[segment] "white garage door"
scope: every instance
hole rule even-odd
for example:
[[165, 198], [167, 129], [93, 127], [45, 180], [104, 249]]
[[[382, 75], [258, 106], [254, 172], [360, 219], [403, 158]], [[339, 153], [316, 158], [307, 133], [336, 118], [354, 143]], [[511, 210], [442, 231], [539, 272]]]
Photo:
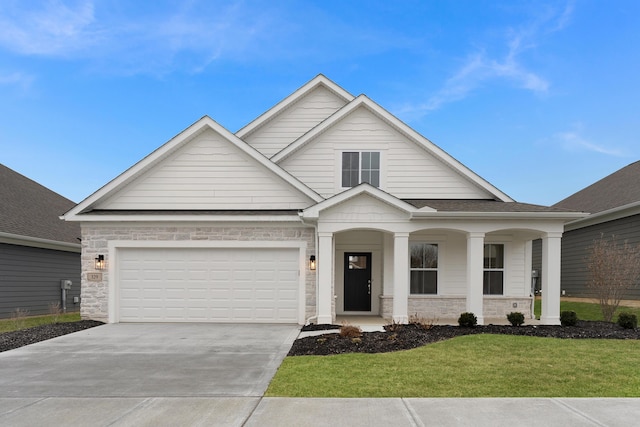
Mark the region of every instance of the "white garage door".
[[123, 248], [118, 250], [119, 318], [120, 322], [263, 322], [298, 323], [299, 253], [297, 249], [281, 248], [240, 249], [204, 248], [191, 249], [181, 248]]

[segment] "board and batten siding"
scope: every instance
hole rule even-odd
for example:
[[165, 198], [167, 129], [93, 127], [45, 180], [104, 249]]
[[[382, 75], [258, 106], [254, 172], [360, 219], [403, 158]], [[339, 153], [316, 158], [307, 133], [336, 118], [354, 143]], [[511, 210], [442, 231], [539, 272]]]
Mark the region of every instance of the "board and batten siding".
[[212, 130], [207, 130], [194, 138], [151, 170], [135, 180], [96, 208], [101, 209], [182, 210], [263, 209], [299, 209], [307, 207], [311, 201], [273, 173], [221, 136]]
[[[588, 279], [587, 263], [586, 259], [589, 253], [589, 246], [603, 234], [609, 239], [613, 234], [619, 243], [623, 244], [625, 240], [634, 245], [640, 244], [640, 214], [623, 218], [579, 229], [568, 231], [563, 234], [561, 257], [562, 255], [561, 286], [567, 296], [588, 297], [595, 297], [594, 293], [587, 287]], [[640, 299], [640, 286], [636, 286], [622, 299]]]
[[291, 156], [284, 159], [279, 165], [324, 197], [329, 197], [344, 190], [341, 186], [341, 152], [346, 151], [381, 151], [381, 188], [400, 199], [425, 198], [485, 199], [494, 197], [465, 178], [421, 147], [394, 129], [365, 107], [360, 107]]
[[323, 86], [319, 86], [279, 114], [273, 119], [259, 127], [251, 133], [243, 137], [244, 140], [267, 157], [271, 157], [324, 120], [347, 103], [347, 102]]
[[66, 298], [67, 312], [79, 311], [80, 304], [73, 304], [73, 297], [80, 297], [80, 284], [81, 266], [80, 253], [60, 251], [0, 243], [0, 318], [10, 318], [17, 308], [26, 312], [30, 315], [45, 315], [50, 313], [49, 304], [61, 302], [60, 280], [69, 280], [73, 282], [71, 290], [67, 291]]

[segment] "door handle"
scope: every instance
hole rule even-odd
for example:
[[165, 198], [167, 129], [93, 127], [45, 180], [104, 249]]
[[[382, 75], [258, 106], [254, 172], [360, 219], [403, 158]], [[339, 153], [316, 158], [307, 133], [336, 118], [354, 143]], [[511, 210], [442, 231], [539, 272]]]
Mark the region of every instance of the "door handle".
[[371, 280], [368, 280], [368, 294], [371, 295]]

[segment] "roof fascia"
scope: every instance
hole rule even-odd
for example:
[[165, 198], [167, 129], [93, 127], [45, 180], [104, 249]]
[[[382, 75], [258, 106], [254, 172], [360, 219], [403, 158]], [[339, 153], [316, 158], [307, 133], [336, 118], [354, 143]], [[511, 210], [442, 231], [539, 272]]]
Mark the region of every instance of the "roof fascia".
[[357, 186], [351, 188], [304, 210], [301, 214], [305, 219], [318, 218], [320, 212], [327, 209], [347, 201], [363, 194], [368, 195], [372, 197], [410, 214], [415, 211], [415, 207], [367, 183], [362, 183]]
[[81, 244], [70, 243], [47, 239], [33, 237], [14, 234], [10, 233], [0, 232], [0, 243], [48, 249], [79, 253], [81, 252]]
[[565, 231], [570, 231], [615, 220], [634, 215], [640, 214], [640, 201], [639, 201], [589, 215], [585, 217], [577, 219], [565, 225]]
[[218, 133], [241, 150], [315, 202], [324, 200], [321, 196], [284, 170], [272, 162], [263, 155], [212, 119], [208, 116], [204, 116], [185, 130], [151, 153], [77, 205], [61, 217], [66, 220], [70, 220], [77, 215], [124, 186], [136, 177], [148, 170], [195, 136], [208, 128]]
[[308, 82], [267, 111], [251, 122], [236, 132], [237, 136], [242, 139], [276, 116], [310, 92], [319, 86], [324, 86], [347, 102], [350, 102], [355, 97], [322, 74], [320, 74]]
[[504, 202], [514, 202], [512, 198], [476, 174], [432, 142], [417, 132], [362, 93], [348, 104], [294, 142], [273, 156], [271, 160], [277, 163], [285, 159], [360, 106], [364, 106], [405, 136], [449, 166], [478, 186]]
[[455, 218], [466, 219], [473, 218], [477, 219], [484, 218], [516, 219], [520, 220], [527, 219], [546, 219], [561, 220], [566, 223], [586, 216], [589, 214], [576, 212], [459, 212], [437, 211], [433, 212], [415, 211], [412, 215], [412, 219], [446, 218], [451, 219]]
[[261, 215], [173, 215], [169, 214], [163, 215], [147, 215], [143, 214], [125, 215], [101, 215], [81, 214], [67, 220], [72, 221], [98, 223], [109, 222], [107, 223], [119, 222], [209, 222], [275, 222], [300, 222], [298, 214], [284, 215], [271, 215], [267, 214]]

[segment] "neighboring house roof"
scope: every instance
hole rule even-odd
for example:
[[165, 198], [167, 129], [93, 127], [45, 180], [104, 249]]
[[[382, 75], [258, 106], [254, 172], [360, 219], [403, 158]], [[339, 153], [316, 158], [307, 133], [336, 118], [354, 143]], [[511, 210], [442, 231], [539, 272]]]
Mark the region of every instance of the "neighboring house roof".
[[[0, 227], [0, 241], [7, 243], [17, 243], [23, 237], [30, 241], [41, 240], [71, 244], [75, 247], [80, 248], [79, 239], [81, 234], [79, 225], [59, 220], [59, 216], [74, 206], [75, 203], [30, 179], [1, 164], [0, 165]], [[29, 246], [41, 246], [36, 244], [29, 244]]]
[[628, 216], [640, 214], [640, 161], [637, 161], [613, 173], [557, 203], [553, 207], [569, 209], [592, 213], [589, 217], [575, 221], [567, 225], [566, 230], [574, 229], [609, 221]]
[[582, 211], [592, 213], [596, 213], [619, 207], [640, 201], [640, 160], [633, 163], [617, 171], [555, 204], [554, 207], [557, 207]]

